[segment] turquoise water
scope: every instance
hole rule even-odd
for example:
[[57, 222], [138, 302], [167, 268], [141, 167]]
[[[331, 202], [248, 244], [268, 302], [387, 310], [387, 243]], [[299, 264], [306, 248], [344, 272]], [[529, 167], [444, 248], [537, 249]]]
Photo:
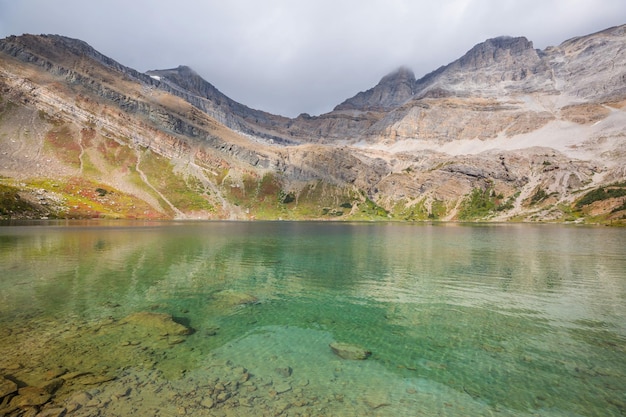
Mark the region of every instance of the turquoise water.
[[[226, 363], [244, 367], [256, 380], [289, 383], [289, 393], [259, 394], [254, 400], [268, 410], [279, 404], [274, 397], [294, 396], [282, 415], [474, 415], [617, 416], [626, 414], [626, 229], [543, 225], [386, 224], [293, 222], [103, 223], [89, 222], [0, 227], [0, 336], [0, 369], [11, 369], [20, 361], [21, 377], [46, 371], [56, 362], [72, 369], [89, 362], [79, 356], [93, 357], [121, 382], [121, 373], [162, 370], [162, 377], [178, 385], [208, 378], [212, 365]], [[138, 311], [164, 312], [195, 331], [181, 343], [144, 349], [141, 363], [129, 363], [118, 347], [92, 328], [105, 320], [116, 321]], [[371, 349], [372, 356], [364, 361], [348, 361], [335, 356], [327, 345], [336, 340]], [[233, 401], [228, 408], [210, 410], [236, 416], [239, 404]], [[46, 339], [45, 350], [27, 337]], [[276, 374], [280, 367], [289, 367], [291, 375]], [[306, 406], [296, 403], [295, 396], [306, 399]], [[198, 399], [190, 399], [189, 410], [197, 405]]]

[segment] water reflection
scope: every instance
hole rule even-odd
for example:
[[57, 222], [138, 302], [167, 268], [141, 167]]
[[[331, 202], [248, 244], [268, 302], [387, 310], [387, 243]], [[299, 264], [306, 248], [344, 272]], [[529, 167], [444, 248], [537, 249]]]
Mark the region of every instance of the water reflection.
[[[379, 375], [383, 367], [387, 384], [423, 378], [490, 407], [522, 411], [554, 408], [582, 414], [602, 408], [607, 398], [618, 402], [619, 395], [605, 388], [625, 378], [624, 347], [626, 336], [626, 259], [624, 252], [626, 233], [619, 229], [529, 225], [419, 225], [401, 224], [243, 223], [168, 223], [134, 226], [20, 227], [0, 227], [0, 264], [3, 290], [0, 294], [0, 323], [10, 330], [26, 320], [119, 320], [137, 311], [166, 312], [197, 330], [184, 344], [185, 350], [167, 357], [180, 364], [200, 363], [208, 354], [239, 359], [264, 369], [258, 352], [267, 351], [301, 358], [299, 372], [312, 372], [323, 364], [310, 364], [308, 358], [322, 353], [310, 350], [334, 339], [365, 344], [375, 352], [372, 359]], [[231, 300], [248, 296], [254, 301], [243, 306]], [[100, 358], [114, 366], [114, 359]], [[272, 338], [261, 337], [268, 331]]]

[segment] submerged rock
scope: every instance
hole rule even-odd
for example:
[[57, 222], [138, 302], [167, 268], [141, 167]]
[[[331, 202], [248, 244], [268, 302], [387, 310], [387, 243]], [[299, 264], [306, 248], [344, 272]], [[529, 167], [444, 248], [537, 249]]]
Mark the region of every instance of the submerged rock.
[[344, 359], [355, 360], [362, 360], [367, 359], [371, 355], [371, 351], [368, 350], [359, 346], [346, 343], [337, 342], [333, 342], [329, 344], [329, 345], [333, 352], [340, 357]]
[[285, 367], [279, 367], [274, 370], [280, 375], [286, 378], [287, 378], [291, 376], [293, 372], [293, 370], [292, 368], [288, 366], [283, 366]]
[[21, 408], [34, 406], [38, 406], [42, 405], [46, 403], [50, 400], [52, 396], [47, 392], [43, 389], [38, 387], [29, 386], [29, 387], [20, 388], [18, 391], [18, 395], [12, 399], [10, 405], [13, 407], [19, 407]]
[[152, 333], [152, 331], [161, 335], [175, 335], [179, 336], [184, 335], [188, 335], [192, 333], [192, 329], [174, 321], [173, 317], [170, 315], [165, 313], [145, 312], [139, 312], [130, 315], [122, 320], [122, 324], [131, 324], [143, 327]]
[[8, 379], [1, 377], [0, 378], [0, 400], [4, 397], [17, 391], [18, 387], [16, 383]]
[[210, 409], [214, 407], [215, 403], [213, 399], [209, 397], [203, 399], [200, 404], [201, 405], [205, 408]]
[[44, 376], [48, 380], [52, 380], [56, 378], [60, 377], [68, 372], [68, 370], [64, 367], [60, 366], [56, 366], [46, 372]]
[[275, 384], [273, 388], [276, 393], [277, 394], [281, 394], [292, 390], [292, 386], [287, 382], [282, 382], [282, 383]]
[[259, 302], [258, 298], [252, 295], [245, 293], [239, 292], [232, 290], [225, 290], [217, 292], [213, 296], [217, 301], [221, 304], [232, 307], [240, 305], [254, 304]]
[[36, 417], [62, 417], [66, 415], [68, 410], [66, 408], [62, 407], [56, 407], [52, 408], [48, 408], [43, 410], [36, 415]]
[[391, 405], [391, 401], [386, 394], [378, 393], [372, 394], [367, 396], [363, 398], [364, 403], [369, 407], [374, 410], [383, 407]]
[[47, 382], [42, 386], [41, 385], [41, 389], [50, 394], [53, 394], [64, 384], [65, 380], [61, 378], [56, 378]]

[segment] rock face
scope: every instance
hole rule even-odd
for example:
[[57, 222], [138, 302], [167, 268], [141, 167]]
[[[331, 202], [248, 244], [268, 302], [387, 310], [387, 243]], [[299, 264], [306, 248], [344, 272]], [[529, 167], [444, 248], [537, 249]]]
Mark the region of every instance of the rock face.
[[494, 92], [500, 95], [502, 86], [517, 91], [523, 91], [528, 92], [550, 88], [549, 82], [551, 77], [549, 66], [545, 63], [540, 55], [540, 51], [535, 50], [532, 43], [523, 37], [514, 38], [508, 37], [500, 37], [488, 40], [477, 45], [456, 61], [437, 72], [420, 80], [420, 89], [426, 89], [431, 88], [428, 81], [435, 80], [440, 86], [445, 83], [446, 87], [465, 91], [469, 90], [475, 93], [486, 94]]
[[[377, 85], [344, 101], [328, 114], [290, 119], [253, 109], [230, 99], [187, 66], [143, 74], [106, 57], [82, 41], [55, 35], [9, 37], [0, 41], [0, 173], [2, 179], [1, 217], [116, 217], [240, 219], [304, 219], [505, 220], [509, 219], [623, 222], [626, 216], [621, 194], [602, 203], [602, 214], [578, 203], [586, 193], [609, 187], [621, 188], [626, 178], [626, 25], [565, 41], [561, 45], [538, 51], [526, 37], [498, 37], [481, 42], [458, 59], [418, 79], [409, 68], [402, 68], [382, 78]], [[473, 210], [470, 197], [479, 192], [486, 197], [480, 204], [489, 210]], [[78, 197], [87, 204], [67, 205]], [[52, 179], [41, 186], [40, 178]]]

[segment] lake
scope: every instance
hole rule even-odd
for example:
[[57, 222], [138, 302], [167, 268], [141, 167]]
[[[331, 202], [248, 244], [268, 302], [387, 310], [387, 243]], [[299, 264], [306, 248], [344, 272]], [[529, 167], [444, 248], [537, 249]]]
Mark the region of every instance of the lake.
[[[28, 409], [61, 410], [73, 416], [175, 415], [252, 416], [622, 416], [626, 414], [626, 230], [617, 228], [531, 224], [435, 224], [287, 222], [121, 222], [75, 221], [0, 226], [0, 377], [0, 386], [22, 388], [18, 393], [9, 387], [0, 403], [0, 414], [16, 415]], [[338, 341], [372, 352], [366, 360], [343, 359], [328, 346]]]

